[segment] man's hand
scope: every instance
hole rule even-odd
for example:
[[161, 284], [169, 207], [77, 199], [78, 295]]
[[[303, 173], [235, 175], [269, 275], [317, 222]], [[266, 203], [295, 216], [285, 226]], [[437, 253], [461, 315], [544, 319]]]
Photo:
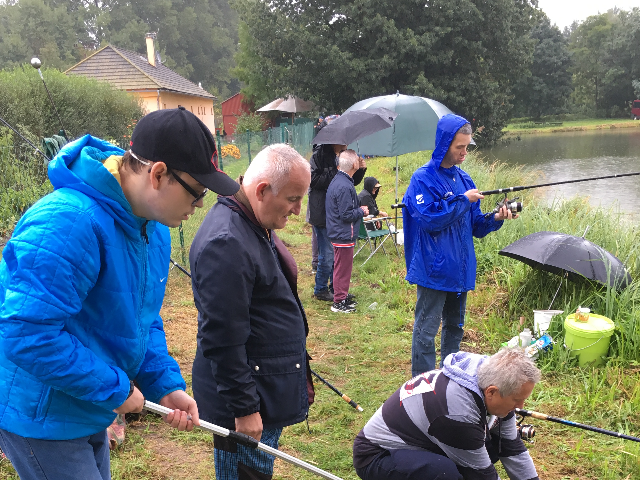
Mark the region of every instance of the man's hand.
[[380, 210], [379, 215], [383, 217], [387, 217], [389, 215], [385, 212], [381, 211]]
[[367, 206], [362, 206], [360, 207], [362, 211], [363, 211], [365, 216], [369, 215], [369, 210]]
[[259, 412], [255, 413], [247, 416], [235, 418], [236, 431], [250, 436], [254, 438], [258, 441], [260, 441], [263, 429], [263, 425], [261, 417]]
[[144, 397], [138, 388], [135, 386], [132, 395], [118, 408], [113, 410], [116, 414], [137, 413], [142, 411], [144, 404]]
[[366, 159], [364, 158], [359, 158], [359, 167], [360, 169], [365, 168], [367, 167], [366, 163]]
[[478, 189], [471, 189], [464, 193], [464, 195], [468, 198], [471, 203], [475, 203], [475, 202], [484, 198], [484, 196], [480, 194]]
[[494, 219], [497, 221], [506, 220], [504, 219], [509, 219], [509, 220], [518, 218], [519, 214], [513, 215], [510, 209], [503, 205], [500, 209], [499, 212], [494, 215]]
[[162, 406], [175, 410], [163, 417], [165, 422], [181, 431], [192, 431], [195, 425], [199, 425], [199, 415], [197, 405], [194, 399], [187, 394], [182, 390], [176, 390], [162, 397], [159, 402]]

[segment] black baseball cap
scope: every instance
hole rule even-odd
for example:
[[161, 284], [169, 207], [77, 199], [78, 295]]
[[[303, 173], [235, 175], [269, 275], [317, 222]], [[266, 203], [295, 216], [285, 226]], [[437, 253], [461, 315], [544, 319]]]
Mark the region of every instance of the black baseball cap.
[[140, 119], [132, 134], [130, 148], [133, 153], [151, 161], [164, 163], [171, 169], [187, 173], [210, 190], [224, 196], [234, 195], [239, 189], [239, 185], [218, 168], [218, 157], [214, 138], [205, 124], [195, 115], [181, 106], [176, 109], [168, 109], [151, 112]]

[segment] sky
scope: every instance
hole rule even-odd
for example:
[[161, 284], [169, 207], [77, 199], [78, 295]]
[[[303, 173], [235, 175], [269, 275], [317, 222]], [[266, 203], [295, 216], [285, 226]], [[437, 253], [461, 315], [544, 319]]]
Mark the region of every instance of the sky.
[[625, 10], [629, 10], [633, 7], [640, 6], [640, 0], [538, 0], [538, 7], [545, 12], [550, 19], [552, 24], [556, 24], [562, 32], [565, 26], [569, 26], [574, 20], [581, 21], [585, 20], [589, 16], [604, 13], [608, 10], [615, 7]]

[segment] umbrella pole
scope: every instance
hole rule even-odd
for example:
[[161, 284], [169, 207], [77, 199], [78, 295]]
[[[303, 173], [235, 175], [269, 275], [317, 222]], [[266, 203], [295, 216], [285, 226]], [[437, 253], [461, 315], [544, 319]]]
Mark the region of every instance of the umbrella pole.
[[566, 274], [561, 277], [561, 281], [559, 285], [549, 306], [548, 310], [551, 310], [553, 304], [561, 287], [564, 280], [567, 276], [569, 274], [565, 273]]
[[[395, 180], [395, 203], [397, 206], [398, 202], [398, 157], [396, 154], [396, 159]], [[395, 212], [395, 231], [397, 232], [398, 209], [396, 207]]]

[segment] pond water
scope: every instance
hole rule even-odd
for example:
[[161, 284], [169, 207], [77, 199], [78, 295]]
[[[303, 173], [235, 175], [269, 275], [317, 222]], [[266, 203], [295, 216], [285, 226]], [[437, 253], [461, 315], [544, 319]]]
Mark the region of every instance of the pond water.
[[[512, 165], [523, 165], [531, 167], [542, 172], [543, 176], [538, 183], [543, 183], [635, 172], [640, 172], [640, 128], [627, 128], [574, 132], [532, 134], [522, 135], [518, 141], [515, 137], [506, 137], [507, 142], [480, 152], [490, 161], [499, 160]], [[578, 195], [589, 196], [589, 200], [592, 205], [606, 207], [614, 206], [634, 221], [640, 221], [640, 176], [633, 176], [556, 186], [541, 190], [549, 202], [556, 196], [568, 198]]]

